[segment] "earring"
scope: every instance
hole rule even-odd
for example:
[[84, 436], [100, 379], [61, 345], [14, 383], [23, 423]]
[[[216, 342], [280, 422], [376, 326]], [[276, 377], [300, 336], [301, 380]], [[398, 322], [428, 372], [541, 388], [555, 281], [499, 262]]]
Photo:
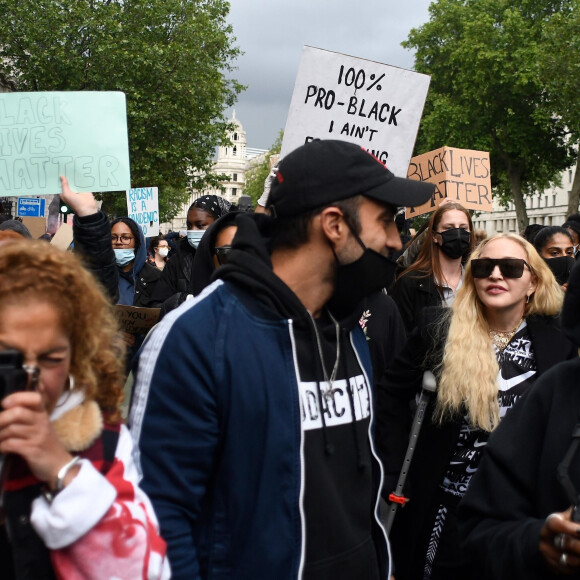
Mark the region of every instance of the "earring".
[[72, 374], [69, 374], [68, 381], [68, 386], [67, 390], [70, 392], [74, 389], [74, 385], [75, 383], [74, 378]]
[[526, 304], [528, 304], [530, 299], [530, 295], [527, 295], [526, 300]]

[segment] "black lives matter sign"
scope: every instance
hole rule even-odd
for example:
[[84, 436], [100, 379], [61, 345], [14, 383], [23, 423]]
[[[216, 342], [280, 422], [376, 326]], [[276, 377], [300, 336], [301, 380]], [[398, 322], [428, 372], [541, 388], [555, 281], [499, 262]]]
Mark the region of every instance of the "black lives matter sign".
[[433, 211], [445, 198], [461, 203], [465, 208], [478, 211], [492, 211], [491, 171], [489, 153], [487, 152], [449, 147], [444, 147], [412, 158], [410, 162], [407, 177], [410, 179], [432, 183], [436, 188], [430, 200], [421, 206], [406, 208], [406, 218], [412, 218]]

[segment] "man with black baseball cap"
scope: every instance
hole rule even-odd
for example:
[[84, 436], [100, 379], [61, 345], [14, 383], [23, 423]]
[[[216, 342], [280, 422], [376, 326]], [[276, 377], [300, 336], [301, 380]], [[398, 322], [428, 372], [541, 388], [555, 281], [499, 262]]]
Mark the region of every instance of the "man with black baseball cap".
[[238, 229], [227, 264], [216, 270], [216, 280], [200, 296], [169, 315], [153, 332], [141, 353], [130, 423], [139, 451], [138, 464], [143, 473], [143, 487], [153, 501], [167, 545], [174, 578], [291, 578], [318, 579], [387, 578], [390, 572], [387, 543], [377, 512], [382, 470], [372, 445], [372, 386], [368, 347], [358, 322], [360, 298], [381, 287], [395, 266], [388, 255], [402, 247], [393, 216], [398, 205], [425, 203], [435, 187], [396, 177], [379, 161], [358, 146], [338, 141], [314, 141], [299, 148], [281, 160], [268, 203], [272, 216], [242, 214], [235, 220]]

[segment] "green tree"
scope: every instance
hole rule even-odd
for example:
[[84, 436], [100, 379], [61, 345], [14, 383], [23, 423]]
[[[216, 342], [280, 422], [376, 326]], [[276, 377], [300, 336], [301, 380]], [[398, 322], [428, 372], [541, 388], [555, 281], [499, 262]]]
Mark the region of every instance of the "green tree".
[[[243, 86], [227, 77], [239, 52], [231, 28], [225, 21], [230, 6], [226, 0], [0, 0], [0, 81], [18, 91], [118, 90], [126, 93], [132, 178], [132, 187], [159, 186], [161, 215], [168, 218], [176, 195], [186, 198], [192, 168], [207, 176], [193, 185], [211, 178], [211, 166], [216, 146], [225, 140], [228, 126], [223, 110], [233, 104]], [[117, 196], [122, 208], [124, 202]]]
[[520, 232], [528, 225], [524, 196], [546, 188], [572, 160], [564, 123], [546, 103], [537, 64], [538, 54], [542, 47], [542, 25], [567, 2], [544, 0], [438, 0], [430, 5], [430, 21], [412, 32], [403, 46], [416, 49], [415, 70], [432, 75], [430, 89], [419, 134], [417, 153], [425, 152], [445, 145], [489, 151], [492, 165], [492, 183], [503, 201], [513, 200]]
[[251, 197], [253, 205], [256, 205], [263, 192], [265, 180], [270, 172], [270, 158], [280, 153], [283, 136], [283, 130], [280, 130], [278, 136], [265, 157], [263, 162], [253, 167], [246, 172], [243, 194]]
[[[539, 54], [540, 77], [547, 91], [546, 99], [555, 112], [560, 116], [570, 132], [570, 141], [579, 145], [580, 139], [580, 0], [572, 0], [555, 13], [548, 19], [543, 28], [543, 49]], [[576, 155], [576, 174], [569, 195], [567, 215], [578, 212], [580, 197], [580, 156]]]

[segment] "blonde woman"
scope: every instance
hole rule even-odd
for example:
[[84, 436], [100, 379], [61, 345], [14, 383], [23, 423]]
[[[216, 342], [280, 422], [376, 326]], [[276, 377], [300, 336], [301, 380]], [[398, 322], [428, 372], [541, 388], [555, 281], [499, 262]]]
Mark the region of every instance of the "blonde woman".
[[531, 245], [518, 235], [500, 234], [485, 240], [477, 247], [465, 269], [464, 283], [450, 309], [427, 309], [401, 355], [386, 374], [379, 387], [377, 436], [379, 449], [387, 472], [385, 491], [387, 495], [394, 490], [408, 440], [412, 401], [420, 390], [423, 370], [434, 370], [438, 380], [437, 395], [428, 410], [410, 471], [405, 494], [411, 501], [397, 514], [391, 536], [397, 580], [418, 579], [469, 579], [469, 565], [462, 557], [456, 522], [456, 506], [465, 493], [489, 436], [501, 419], [539, 376], [558, 362], [575, 357], [575, 348], [560, 331], [557, 318], [562, 305], [563, 294], [552, 273]]

